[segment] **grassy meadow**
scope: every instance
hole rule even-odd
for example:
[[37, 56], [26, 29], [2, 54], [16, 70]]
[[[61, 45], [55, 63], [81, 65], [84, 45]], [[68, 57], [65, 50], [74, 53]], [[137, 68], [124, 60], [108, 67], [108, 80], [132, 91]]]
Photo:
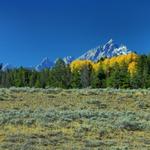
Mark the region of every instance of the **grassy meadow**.
[[70, 90], [56, 89], [45, 89], [23, 88], [12, 88], [6, 89], [0, 89], [0, 150], [53, 150], [57, 149], [72, 150], [113, 150], [150, 150], [150, 90], [126, 90], [104, 89], [74, 89]]

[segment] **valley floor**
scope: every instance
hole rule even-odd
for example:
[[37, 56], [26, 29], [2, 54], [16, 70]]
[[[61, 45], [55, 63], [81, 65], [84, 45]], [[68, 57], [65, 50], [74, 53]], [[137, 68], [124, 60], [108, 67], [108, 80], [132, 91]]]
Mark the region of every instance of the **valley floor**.
[[11, 88], [9, 89], [0, 89], [0, 150], [52, 150], [56, 149], [75, 150], [79, 149], [84, 150], [132, 150], [146, 150], [150, 149], [150, 90], [126, 90], [104, 89], [74, 89], [70, 90], [54, 89], [45, 89], [19, 88]]

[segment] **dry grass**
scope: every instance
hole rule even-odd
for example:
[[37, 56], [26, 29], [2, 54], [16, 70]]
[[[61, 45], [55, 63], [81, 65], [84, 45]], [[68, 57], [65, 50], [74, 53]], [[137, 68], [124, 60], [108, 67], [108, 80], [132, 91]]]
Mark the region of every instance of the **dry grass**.
[[30, 150], [69, 149], [96, 149], [94, 150], [103, 149], [110, 150], [114, 149], [119, 150], [125, 149], [146, 150], [150, 149], [150, 94], [149, 90], [127, 90], [99, 89], [91, 90], [93, 89], [73, 90], [49, 89], [45, 90], [41, 89], [17, 89], [0, 89], [0, 150], [18, 150], [23, 149]]

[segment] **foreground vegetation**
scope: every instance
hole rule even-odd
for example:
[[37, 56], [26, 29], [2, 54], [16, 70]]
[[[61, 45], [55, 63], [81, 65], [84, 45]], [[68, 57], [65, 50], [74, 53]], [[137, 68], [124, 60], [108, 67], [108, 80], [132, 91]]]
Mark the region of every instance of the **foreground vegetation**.
[[102, 149], [115, 150], [146, 150], [150, 149], [150, 90], [126, 90], [104, 89], [79, 89], [81, 90], [74, 89], [70, 90], [54, 89], [45, 89], [23, 88], [12, 88], [8, 89], [0, 89], [0, 150], [33, 150], [74, 149], [90, 150], [93, 149], [98, 150]]

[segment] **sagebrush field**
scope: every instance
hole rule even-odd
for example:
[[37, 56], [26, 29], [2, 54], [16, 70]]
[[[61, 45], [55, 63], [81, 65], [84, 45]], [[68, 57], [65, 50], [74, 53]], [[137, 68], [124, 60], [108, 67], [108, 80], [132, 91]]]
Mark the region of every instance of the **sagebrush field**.
[[146, 150], [150, 149], [150, 90], [126, 90], [104, 89], [82, 89], [78, 90], [74, 89], [70, 90], [54, 89], [45, 89], [19, 88], [11, 88], [9, 89], [0, 89], [0, 150], [52, 150], [59, 149], [74, 150], [78, 149], [85, 150], [133, 150]]

